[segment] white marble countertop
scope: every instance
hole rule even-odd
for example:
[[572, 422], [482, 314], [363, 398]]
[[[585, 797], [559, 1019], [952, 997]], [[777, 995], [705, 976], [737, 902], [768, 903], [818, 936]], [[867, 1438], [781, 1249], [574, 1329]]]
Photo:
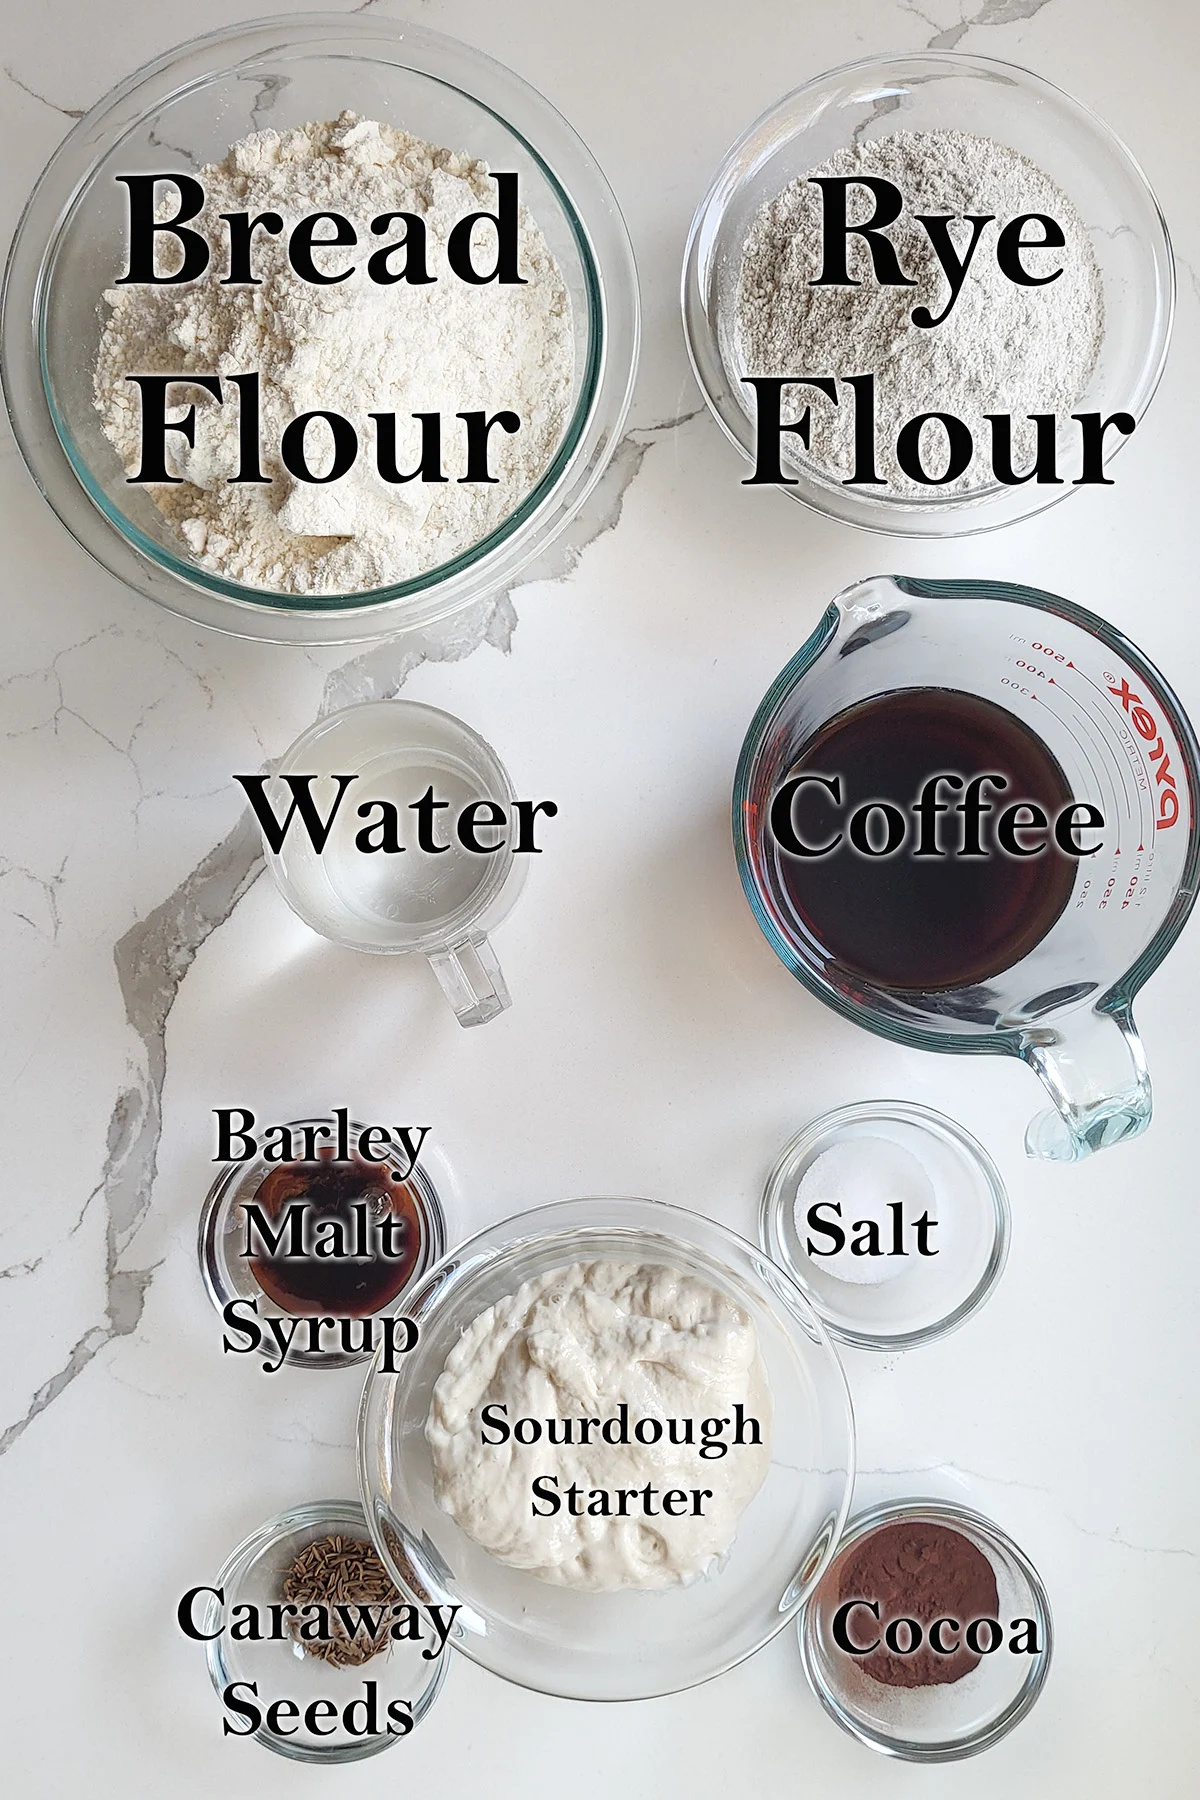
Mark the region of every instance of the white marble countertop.
[[[1200, 16], [1187, 0], [1096, 7], [1093, 0], [595, 0], [412, 0], [414, 13], [509, 62], [560, 106], [596, 153], [627, 214], [640, 262], [647, 330], [631, 426], [607, 478], [548, 571], [498, 599], [488, 641], [313, 652], [224, 640], [166, 616], [90, 563], [36, 496], [6, 428], [0, 454], [4, 557], [0, 717], [6, 752], [0, 872], [3, 1085], [14, 1161], [0, 1218], [0, 1485], [5, 1563], [0, 1762], [10, 1791], [41, 1797], [367, 1792], [380, 1784], [501, 1797], [815, 1793], [1074, 1800], [1197, 1791], [1196, 1654], [1200, 1212], [1192, 1195], [1200, 929], [1194, 923], [1138, 1007], [1155, 1083], [1157, 1120], [1146, 1138], [1073, 1169], [1027, 1163], [1021, 1133], [1040, 1096], [1020, 1065], [913, 1053], [856, 1031], [786, 979], [743, 905], [728, 843], [728, 793], [736, 750], [758, 697], [840, 587], [876, 569], [1011, 577], [1069, 594], [1130, 631], [1200, 715], [1200, 632], [1193, 592], [1200, 262], [1192, 116]], [[962, 1496], [1015, 1536], [1047, 1580], [1059, 1636], [1048, 1688], [1027, 1722], [969, 1769], [895, 1765], [856, 1746], [826, 1719], [805, 1687], [791, 1631], [716, 1684], [666, 1700], [605, 1709], [539, 1699], [458, 1660], [434, 1714], [388, 1762], [310, 1772], [223, 1737], [201, 1650], [178, 1633], [174, 1605], [259, 1520], [301, 1500], [355, 1490], [352, 1438], [359, 1374], [257, 1376], [221, 1349], [194, 1255], [197, 1211], [210, 1177], [213, 1105], [246, 1103], [280, 1119], [350, 1100], [363, 1118], [428, 1117], [458, 1177], [458, 1234], [531, 1204], [577, 1193], [640, 1193], [706, 1210], [751, 1237], [763, 1179], [784, 1139], [826, 1107], [886, 1093], [942, 1107], [987, 1142], [1009, 1185], [1015, 1218], [1009, 1268], [988, 1307], [959, 1335], [901, 1358], [847, 1357], [859, 1422], [862, 1496], [925, 1491]], [[933, 43], [1027, 63], [1091, 105], [1129, 142], [1160, 194], [1182, 263], [1176, 338], [1162, 393], [1117, 467], [1117, 483], [989, 538], [927, 546], [878, 541], [741, 486], [739, 461], [699, 405], [677, 325], [677, 272], [690, 213], [728, 143], [783, 90], [852, 56]], [[464, 715], [498, 747], [521, 789], [561, 804], [554, 841], [497, 940], [515, 1005], [486, 1029], [460, 1031], [423, 964], [339, 952], [293, 920], [260, 870], [230, 776], [278, 753], [330, 696], [391, 694], [402, 691]], [[252, 12], [234, 0], [55, 0], [8, 11], [2, 30], [0, 205], [6, 230], [67, 124], [128, 70], [173, 42]]]

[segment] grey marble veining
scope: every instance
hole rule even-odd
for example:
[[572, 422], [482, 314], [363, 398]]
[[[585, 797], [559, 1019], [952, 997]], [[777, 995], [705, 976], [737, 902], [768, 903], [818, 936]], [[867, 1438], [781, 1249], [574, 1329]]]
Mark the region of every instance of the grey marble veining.
[[[142, 1048], [136, 1079], [116, 1096], [109, 1126], [107, 1152], [100, 1180], [86, 1204], [98, 1199], [107, 1211], [105, 1323], [91, 1325], [74, 1344], [63, 1366], [39, 1384], [23, 1414], [0, 1431], [1, 1456], [109, 1343], [137, 1330], [154, 1268], [128, 1268], [125, 1262], [152, 1200], [166, 1066], [166, 1026], [178, 990], [199, 948], [226, 920], [263, 867], [261, 841], [248, 809], [225, 839], [206, 854], [174, 891], [120, 939], [113, 952], [127, 1016]], [[626, 492], [654, 443], [698, 416], [695, 410], [674, 419], [628, 430], [583, 511], [510, 590], [481, 602], [468, 614], [427, 631], [378, 644], [334, 669], [326, 679], [321, 713], [359, 702], [395, 697], [412, 671], [426, 662], [453, 661], [471, 654], [485, 642], [509, 653], [517, 623], [513, 600], [523, 585], [567, 579], [588, 546], [618, 525]], [[43, 1260], [39, 1256], [0, 1271], [0, 1278], [32, 1273]], [[54, 884], [30, 877], [44, 888], [54, 917]]]

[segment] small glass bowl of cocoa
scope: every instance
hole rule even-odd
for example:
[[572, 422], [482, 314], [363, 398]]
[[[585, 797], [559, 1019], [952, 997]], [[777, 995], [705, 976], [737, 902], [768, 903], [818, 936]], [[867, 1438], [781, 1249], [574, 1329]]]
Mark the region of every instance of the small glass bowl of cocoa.
[[833, 1561], [800, 1617], [800, 1653], [809, 1685], [831, 1717], [858, 1742], [884, 1754], [914, 1763], [957, 1761], [992, 1747], [1028, 1714], [1044, 1685], [1052, 1653], [1052, 1623], [1047, 1595], [1036, 1570], [1016, 1544], [986, 1518], [957, 1504], [925, 1499], [908, 1499], [874, 1506], [849, 1522]]

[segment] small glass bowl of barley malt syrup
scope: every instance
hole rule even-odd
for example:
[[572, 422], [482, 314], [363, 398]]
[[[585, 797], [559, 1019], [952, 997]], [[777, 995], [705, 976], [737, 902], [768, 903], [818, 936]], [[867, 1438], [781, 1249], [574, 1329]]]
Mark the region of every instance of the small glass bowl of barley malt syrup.
[[[269, 1161], [262, 1153], [245, 1162], [224, 1162], [208, 1193], [200, 1217], [198, 1251], [204, 1284], [223, 1321], [229, 1349], [273, 1374], [280, 1365], [334, 1369], [370, 1359], [390, 1332], [395, 1353], [405, 1348], [408, 1334], [402, 1320], [405, 1298], [448, 1247], [442, 1194], [454, 1185], [444, 1157], [427, 1143], [414, 1163], [400, 1144], [392, 1144], [380, 1161], [366, 1162], [360, 1155], [334, 1156], [335, 1144], [324, 1143], [306, 1160]], [[330, 1119], [295, 1120], [285, 1128], [300, 1145], [304, 1132], [334, 1134]], [[346, 1139], [359, 1142], [366, 1128], [349, 1120]]]

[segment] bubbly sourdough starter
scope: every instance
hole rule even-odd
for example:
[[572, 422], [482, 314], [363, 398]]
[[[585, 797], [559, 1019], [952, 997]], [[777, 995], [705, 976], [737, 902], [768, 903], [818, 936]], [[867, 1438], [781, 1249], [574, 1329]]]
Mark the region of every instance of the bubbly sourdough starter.
[[[500, 1561], [552, 1583], [595, 1591], [665, 1587], [697, 1578], [730, 1547], [742, 1512], [763, 1482], [770, 1460], [772, 1401], [751, 1318], [701, 1280], [665, 1266], [604, 1261], [572, 1264], [537, 1277], [477, 1315], [452, 1350], [434, 1388], [427, 1425], [438, 1502], [471, 1537]], [[555, 1475], [560, 1495], [574, 1482], [582, 1490], [658, 1489], [713, 1490], [700, 1515], [607, 1517], [534, 1514], [532, 1482]], [[546, 1442], [546, 1421], [572, 1421], [615, 1418], [623, 1401], [628, 1407], [630, 1436], [638, 1419], [691, 1421], [693, 1442], [630, 1444]], [[732, 1442], [721, 1457], [699, 1455], [702, 1421], [732, 1418], [737, 1402], [759, 1425], [762, 1444]], [[532, 1445], [483, 1443], [482, 1410], [504, 1404], [509, 1427], [525, 1417], [542, 1421], [542, 1440]]]

